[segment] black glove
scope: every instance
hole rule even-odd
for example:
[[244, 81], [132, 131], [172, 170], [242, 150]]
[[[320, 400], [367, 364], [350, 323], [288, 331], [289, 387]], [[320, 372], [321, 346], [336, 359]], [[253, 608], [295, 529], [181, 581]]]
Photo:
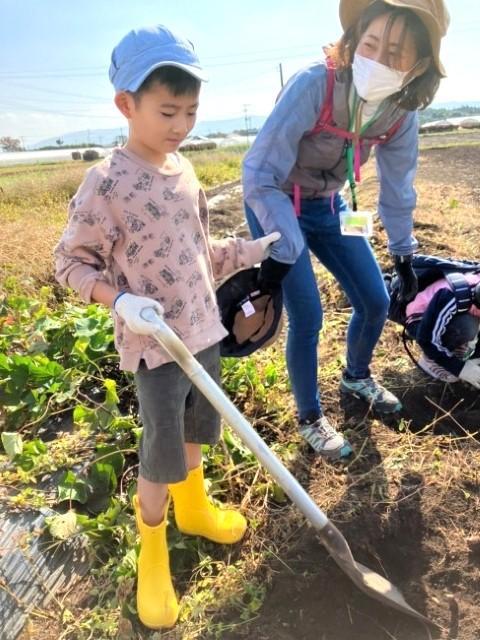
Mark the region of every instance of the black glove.
[[290, 269], [294, 265], [278, 262], [270, 256], [261, 262], [258, 278], [258, 286], [260, 290], [265, 293], [271, 292], [280, 287], [282, 281]]
[[399, 279], [399, 286], [398, 301], [401, 303], [408, 303], [415, 297], [418, 292], [418, 280], [412, 266], [412, 255], [399, 256], [397, 254], [394, 259], [395, 263], [395, 269]]

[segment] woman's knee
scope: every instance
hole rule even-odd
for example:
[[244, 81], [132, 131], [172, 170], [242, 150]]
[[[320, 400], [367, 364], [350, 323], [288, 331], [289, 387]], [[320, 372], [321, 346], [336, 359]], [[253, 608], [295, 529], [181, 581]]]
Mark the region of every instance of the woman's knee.
[[363, 303], [360, 308], [355, 308], [356, 312], [365, 317], [366, 321], [371, 324], [374, 324], [378, 322], [385, 322], [387, 318], [390, 301], [390, 298], [385, 288], [378, 290], [375, 294], [370, 296], [362, 301]]
[[323, 313], [319, 298], [314, 296], [307, 298], [299, 297], [295, 299], [293, 304], [289, 304], [286, 299], [285, 304], [287, 311], [290, 335], [294, 334], [303, 337], [313, 337], [317, 338], [323, 323]]

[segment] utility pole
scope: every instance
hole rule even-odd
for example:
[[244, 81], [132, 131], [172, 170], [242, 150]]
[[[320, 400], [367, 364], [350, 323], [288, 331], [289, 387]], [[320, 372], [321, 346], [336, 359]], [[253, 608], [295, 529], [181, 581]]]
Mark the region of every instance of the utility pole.
[[247, 145], [249, 145], [250, 144], [249, 139], [249, 134], [250, 124], [249, 120], [248, 111], [249, 104], [244, 104], [243, 107], [244, 116], [245, 126], [247, 141]]
[[279, 64], [280, 80], [281, 88], [285, 87], [284, 86], [283, 70], [282, 63]]

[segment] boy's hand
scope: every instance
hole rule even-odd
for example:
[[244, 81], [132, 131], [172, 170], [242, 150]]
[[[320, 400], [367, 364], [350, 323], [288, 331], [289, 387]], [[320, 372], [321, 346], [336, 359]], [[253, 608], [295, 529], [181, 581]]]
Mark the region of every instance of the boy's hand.
[[480, 390], [480, 367], [478, 363], [478, 359], [473, 360], [469, 360], [466, 362], [458, 376], [460, 380], [467, 382], [476, 388]]
[[277, 241], [281, 238], [281, 234], [278, 232], [273, 232], [257, 240], [264, 252], [263, 260], [269, 256], [271, 252], [271, 245]]
[[161, 317], [164, 313], [164, 309], [160, 303], [150, 298], [127, 293], [125, 293], [118, 297], [114, 305], [114, 309], [119, 316], [124, 320], [130, 330], [134, 333], [141, 335], [151, 335], [155, 333], [156, 327], [154, 323], [144, 320], [141, 316], [141, 312], [144, 308], [149, 307], [153, 308], [156, 313]]

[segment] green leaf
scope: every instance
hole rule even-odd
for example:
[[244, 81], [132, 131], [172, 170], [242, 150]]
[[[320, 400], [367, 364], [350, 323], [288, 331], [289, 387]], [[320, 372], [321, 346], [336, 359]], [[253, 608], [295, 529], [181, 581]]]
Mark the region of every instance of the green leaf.
[[62, 502], [67, 500], [71, 500], [79, 502], [84, 505], [87, 501], [88, 495], [88, 490], [87, 483], [83, 480], [78, 478], [72, 470], [67, 470], [63, 476], [57, 488], [58, 492], [58, 502]]
[[74, 535], [77, 531], [77, 517], [74, 510], [70, 510], [66, 513], [48, 517], [45, 520], [49, 531], [52, 536], [53, 537], [60, 540], [66, 540]]
[[19, 433], [11, 432], [1, 432], [1, 440], [6, 453], [10, 460], [12, 460], [18, 455], [22, 453], [23, 447], [22, 437]]
[[117, 483], [117, 478], [112, 464], [99, 462], [92, 465], [88, 478], [88, 498], [87, 507], [90, 512], [96, 514], [105, 510], [110, 504], [110, 497], [115, 491]]
[[92, 465], [88, 478], [88, 483], [93, 493], [106, 494], [110, 495], [114, 493], [117, 483], [117, 479], [113, 465], [105, 462], [97, 462]]
[[106, 391], [105, 399], [104, 404], [105, 408], [113, 412], [118, 411], [117, 408], [119, 402], [119, 398], [116, 389], [116, 382], [111, 379], [105, 379], [103, 383]]
[[83, 405], [77, 405], [74, 410], [73, 415], [73, 421], [75, 425], [82, 427], [87, 427], [89, 428], [93, 426], [97, 423], [97, 414], [95, 410], [87, 407]]
[[96, 450], [98, 455], [98, 458], [102, 458], [101, 462], [109, 464], [113, 467], [116, 477], [118, 477], [122, 473], [125, 461], [123, 454], [121, 454], [115, 446], [111, 445], [99, 445]]

